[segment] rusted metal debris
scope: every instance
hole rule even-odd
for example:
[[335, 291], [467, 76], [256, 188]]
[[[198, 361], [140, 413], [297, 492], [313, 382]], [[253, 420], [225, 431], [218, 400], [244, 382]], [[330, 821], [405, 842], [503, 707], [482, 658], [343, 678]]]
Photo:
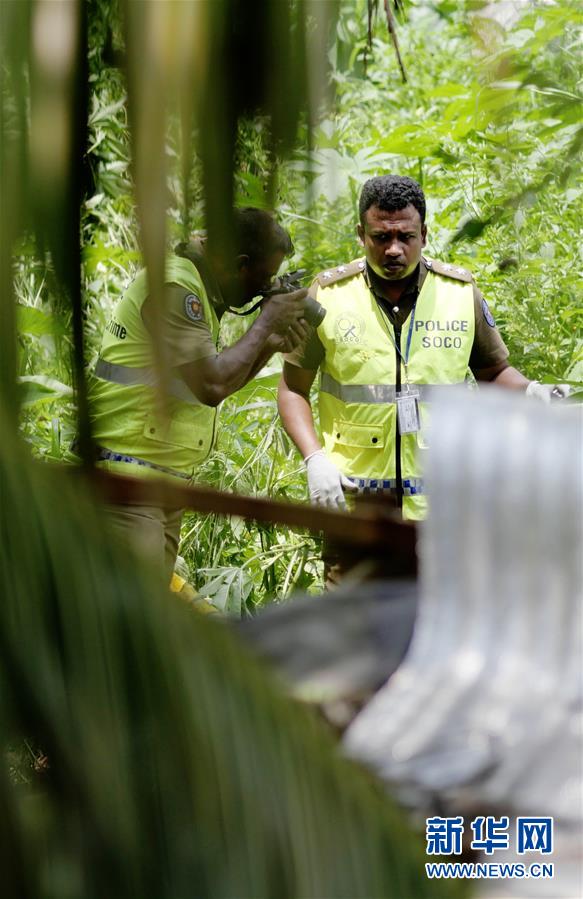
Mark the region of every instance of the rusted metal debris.
[[[416, 546], [417, 531], [414, 523], [403, 521], [393, 504], [381, 498], [363, 497], [356, 501], [352, 512], [334, 511], [299, 503], [291, 503], [260, 497], [252, 497], [219, 491], [208, 487], [184, 485], [154, 478], [142, 479], [116, 475], [95, 468], [88, 476], [99, 500], [111, 504], [139, 501], [166, 507], [182, 508], [205, 514], [232, 515], [267, 524], [281, 525], [315, 534], [321, 533], [346, 549], [356, 562], [363, 559], [384, 560], [393, 556], [399, 560], [399, 573], [415, 575], [417, 567]], [[81, 477], [86, 473], [83, 469], [67, 468], [73, 477]]]

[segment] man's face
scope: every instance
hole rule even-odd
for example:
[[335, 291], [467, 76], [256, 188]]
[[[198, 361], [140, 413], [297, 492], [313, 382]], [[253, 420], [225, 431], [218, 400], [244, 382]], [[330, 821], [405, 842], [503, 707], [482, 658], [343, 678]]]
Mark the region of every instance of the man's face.
[[284, 259], [285, 254], [281, 251], [277, 251], [267, 257], [251, 261], [246, 257], [241, 257], [238, 272], [236, 291], [236, 297], [231, 301], [231, 305], [237, 308], [244, 305], [264, 291], [270, 288], [272, 280], [276, 275]]
[[366, 211], [363, 224], [358, 224], [358, 235], [364, 246], [368, 263], [372, 270], [381, 278], [388, 281], [397, 281], [408, 277], [416, 268], [420, 260], [422, 250], [426, 243], [426, 227], [422, 224], [418, 210], [412, 205], [408, 205], [404, 209], [395, 211], [385, 211], [373, 205]]

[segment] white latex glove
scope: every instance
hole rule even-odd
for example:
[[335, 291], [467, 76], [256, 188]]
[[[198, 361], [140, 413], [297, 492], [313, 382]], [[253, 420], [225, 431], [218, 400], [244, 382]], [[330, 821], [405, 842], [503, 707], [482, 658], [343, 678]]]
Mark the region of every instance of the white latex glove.
[[564, 384], [542, 384], [537, 381], [531, 381], [526, 389], [526, 396], [534, 398], [546, 404], [556, 399], [563, 399], [568, 397], [571, 391], [570, 385]]
[[311, 454], [304, 460], [306, 465], [310, 498], [312, 503], [332, 508], [345, 508], [346, 505], [343, 488], [350, 492], [356, 492], [356, 486], [346, 477], [340, 471], [327, 457], [323, 449]]

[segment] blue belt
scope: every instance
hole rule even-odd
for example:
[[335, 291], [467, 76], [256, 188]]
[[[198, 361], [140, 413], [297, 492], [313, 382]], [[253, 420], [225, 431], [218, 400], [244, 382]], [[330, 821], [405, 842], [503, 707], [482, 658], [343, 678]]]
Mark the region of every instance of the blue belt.
[[116, 452], [100, 447], [97, 451], [97, 459], [100, 461], [109, 461], [135, 464], [142, 467], [150, 468], [163, 473], [188, 480], [192, 479], [190, 475], [174, 470], [170, 468], [152, 463], [134, 456]]
[[[370, 494], [384, 494], [382, 493], [394, 494], [397, 489], [397, 479], [370, 479], [349, 477], [349, 480], [357, 487], [359, 492], [365, 495]], [[403, 494], [412, 496], [425, 494], [423, 478], [406, 478], [402, 480]]]

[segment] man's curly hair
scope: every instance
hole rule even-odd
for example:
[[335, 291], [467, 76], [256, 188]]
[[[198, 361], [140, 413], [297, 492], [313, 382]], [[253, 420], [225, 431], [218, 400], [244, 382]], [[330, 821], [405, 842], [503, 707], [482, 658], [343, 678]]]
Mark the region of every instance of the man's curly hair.
[[372, 206], [376, 206], [382, 210], [391, 212], [401, 210], [411, 204], [419, 213], [423, 225], [425, 221], [426, 209], [425, 196], [419, 184], [413, 179], [406, 176], [387, 175], [374, 177], [366, 181], [362, 189], [359, 204], [359, 212], [361, 223], [364, 224], [364, 217], [367, 210]]
[[[236, 237], [236, 252], [248, 256], [250, 261], [264, 260], [274, 253], [281, 251], [287, 256], [293, 253], [294, 247], [289, 234], [275, 219], [272, 213], [266, 210], [253, 207], [246, 207], [233, 209], [233, 221]], [[176, 255], [190, 259], [196, 265], [200, 259], [200, 250], [191, 240], [179, 243], [174, 249]], [[204, 232], [199, 232], [199, 236], [203, 236]]]

